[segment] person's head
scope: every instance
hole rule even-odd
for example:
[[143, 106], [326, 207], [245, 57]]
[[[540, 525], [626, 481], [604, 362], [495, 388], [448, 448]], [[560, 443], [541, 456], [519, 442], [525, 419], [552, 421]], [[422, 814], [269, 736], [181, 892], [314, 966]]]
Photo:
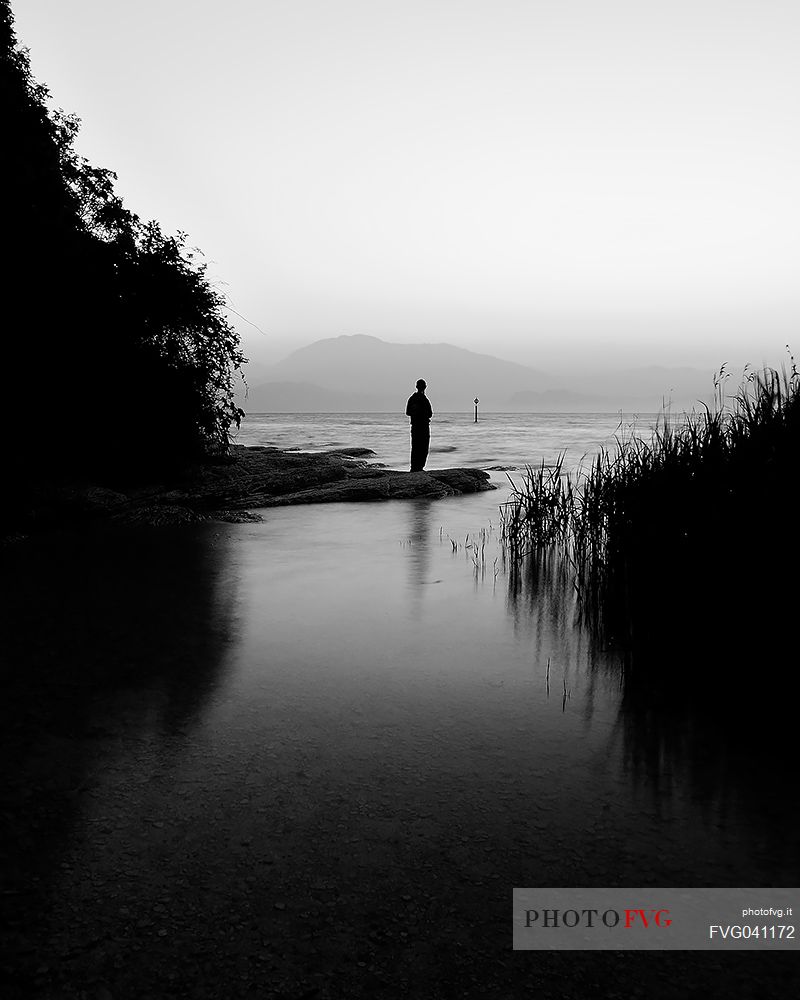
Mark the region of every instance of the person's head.
[[419, 379], [416, 383], [416, 387], [417, 391], [423, 393], [426, 388], [426, 383], [424, 379]]

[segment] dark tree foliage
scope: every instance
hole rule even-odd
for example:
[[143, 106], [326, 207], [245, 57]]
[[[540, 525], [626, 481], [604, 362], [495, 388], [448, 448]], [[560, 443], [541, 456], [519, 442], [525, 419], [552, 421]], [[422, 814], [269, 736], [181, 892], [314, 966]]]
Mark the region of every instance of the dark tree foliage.
[[137, 471], [227, 449], [229, 428], [243, 415], [234, 403], [234, 379], [244, 361], [237, 334], [224, 317], [224, 297], [210, 283], [199, 254], [188, 247], [185, 233], [167, 237], [156, 222], [144, 222], [125, 207], [114, 189], [115, 173], [92, 166], [74, 150], [77, 118], [48, 110], [48, 90], [32, 78], [26, 51], [17, 47], [9, 1], [0, 0], [0, 101], [4, 154], [0, 161], [6, 258], [2, 309], [7, 457], [30, 475], [112, 469]]

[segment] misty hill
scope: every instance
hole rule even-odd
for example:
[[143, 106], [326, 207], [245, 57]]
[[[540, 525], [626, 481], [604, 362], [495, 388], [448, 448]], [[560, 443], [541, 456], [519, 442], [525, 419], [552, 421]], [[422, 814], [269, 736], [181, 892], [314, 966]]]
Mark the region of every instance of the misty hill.
[[303, 412], [384, 412], [388, 409], [381, 398], [375, 395], [341, 392], [305, 382], [267, 382], [250, 389], [246, 397], [241, 402], [242, 407], [249, 413], [267, 412], [280, 413]]
[[406, 399], [413, 391], [418, 378], [425, 378], [435, 406], [442, 410], [469, 408], [476, 394], [489, 409], [497, 409], [512, 393], [526, 389], [548, 389], [554, 384], [548, 376], [531, 368], [447, 344], [394, 344], [364, 334], [322, 340], [296, 351], [271, 368], [270, 381], [285, 381], [312, 383], [324, 389], [351, 394], [368, 394], [382, 400], [381, 410], [404, 409]]
[[293, 352], [282, 361], [258, 372], [264, 381], [252, 386], [242, 407], [249, 412], [289, 412], [402, 411], [418, 377], [426, 378], [434, 411], [471, 411], [473, 397], [479, 396], [481, 407], [488, 411], [576, 412], [629, 410], [658, 411], [664, 398], [671, 397], [676, 408], [690, 408], [701, 395], [707, 397], [712, 377], [696, 370], [656, 368], [599, 373], [595, 376], [574, 377], [558, 375], [447, 344], [395, 344], [362, 334], [321, 340]]

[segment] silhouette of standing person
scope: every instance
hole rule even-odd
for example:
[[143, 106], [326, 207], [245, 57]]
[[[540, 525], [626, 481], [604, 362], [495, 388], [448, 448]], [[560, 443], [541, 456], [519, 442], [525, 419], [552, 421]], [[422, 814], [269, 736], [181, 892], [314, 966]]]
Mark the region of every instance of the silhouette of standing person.
[[410, 419], [411, 444], [410, 471], [423, 471], [428, 455], [430, 439], [430, 423], [433, 413], [430, 402], [425, 394], [426, 384], [425, 380], [419, 379], [416, 383], [416, 392], [409, 398], [406, 408], [406, 414]]

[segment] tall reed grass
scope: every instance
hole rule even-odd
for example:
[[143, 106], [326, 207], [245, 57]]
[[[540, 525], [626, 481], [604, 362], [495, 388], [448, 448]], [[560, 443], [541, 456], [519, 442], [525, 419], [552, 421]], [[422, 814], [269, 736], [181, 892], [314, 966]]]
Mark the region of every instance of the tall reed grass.
[[671, 614], [718, 617], [720, 611], [759, 604], [758, 587], [786, 588], [797, 579], [797, 556], [789, 546], [789, 527], [796, 515], [798, 468], [800, 464], [800, 377], [792, 357], [790, 371], [748, 371], [733, 397], [725, 395], [729, 375], [723, 366], [715, 377], [715, 405], [675, 417], [665, 407], [648, 439], [621, 427], [611, 449], [602, 448], [589, 467], [565, 474], [563, 453], [554, 465], [529, 466], [501, 512], [502, 539], [509, 557], [516, 563], [556, 549], [562, 553], [571, 569], [582, 616], [617, 637], [630, 639]]

